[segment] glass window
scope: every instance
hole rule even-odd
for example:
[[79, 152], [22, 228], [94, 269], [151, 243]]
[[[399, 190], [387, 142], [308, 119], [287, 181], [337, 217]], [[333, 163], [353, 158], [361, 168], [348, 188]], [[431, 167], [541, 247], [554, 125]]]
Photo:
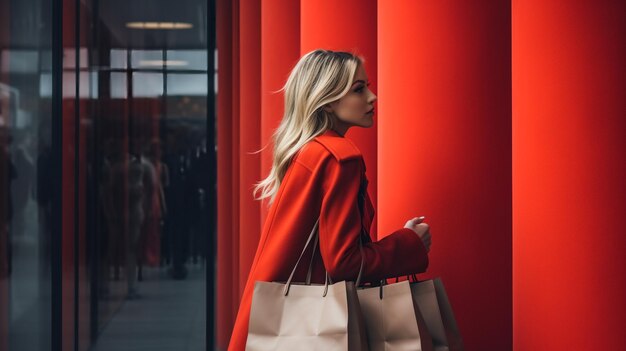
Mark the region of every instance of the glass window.
[[[48, 1], [36, 0], [0, 0], [0, 68], [0, 172], [0, 225], [0, 350], [18, 351], [41, 350], [49, 349], [51, 342], [51, 254], [52, 210], [53, 202], [51, 189], [54, 185], [50, 176], [52, 158], [51, 131], [51, 105], [52, 79], [44, 64], [51, 62], [50, 12], [44, 10]], [[31, 20], [34, 13], [38, 14], [36, 26]]]
[[132, 68], [160, 68], [163, 64], [163, 50], [131, 50], [131, 62]]
[[127, 54], [127, 50], [119, 49], [113, 49], [111, 50], [110, 51], [110, 67], [114, 69], [126, 69], [127, 67], [127, 63], [128, 59]]
[[157, 97], [163, 95], [163, 74], [159, 73], [143, 73], [137, 72], [133, 74], [133, 97]]
[[182, 68], [192, 70], [198, 70], [207, 71], [207, 50], [167, 50], [167, 61], [172, 61], [178, 63]]
[[207, 73], [202, 73], [200, 74], [167, 74], [167, 94], [171, 96], [206, 96], [208, 88]]
[[120, 98], [124, 99], [128, 97], [127, 90], [127, 73], [112, 72], [114, 73], [110, 73], [110, 82], [111, 86], [110, 89], [110, 98]]
[[[215, 116], [207, 112], [209, 93], [207, 64], [208, 54], [206, 27], [207, 0], [193, 0], [172, 3], [165, 2], [146, 11], [145, 4], [89, 0], [74, 2], [31, 0], [0, 0], [0, 187], [9, 191], [0, 191], [0, 351], [50, 350], [58, 325], [63, 350], [207, 350], [207, 317], [206, 292], [207, 274], [215, 270], [213, 259], [206, 255], [211, 233], [209, 193], [209, 151], [213, 151], [213, 138], [206, 134], [208, 123], [214, 124]], [[63, 47], [53, 48], [51, 5], [61, 5]], [[53, 223], [62, 223], [61, 239], [52, 241]], [[62, 66], [53, 68], [52, 54], [62, 52]], [[61, 92], [52, 84], [57, 72], [62, 80]], [[61, 282], [52, 281], [52, 271], [62, 271]], [[157, 31], [149, 20], [154, 17], [162, 18]], [[63, 179], [53, 177], [54, 168], [62, 168]], [[60, 140], [52, 138], [52, 129], [63, 132]], [[61, 264], [53, 265], [55, 255], [62, 253]], [[62, 251], [52, 252], [52, 244], [57, 242]], [[63, 304], [50, 299], [58, 292]], [[175, 25], [168, 25], [168, 17], [178, 18]], [[60, 305], [63, 313], [51, 314]], [[60, 162], [52, 156], [63, 154]], [[54, 195], [60, 188], [63, 198]], [[130, 18], [140, 24], [129, 25]]]

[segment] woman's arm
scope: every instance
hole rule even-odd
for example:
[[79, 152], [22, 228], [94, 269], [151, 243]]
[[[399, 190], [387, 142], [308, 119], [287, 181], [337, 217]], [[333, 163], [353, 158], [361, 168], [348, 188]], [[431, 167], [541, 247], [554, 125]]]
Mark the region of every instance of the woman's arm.
[[364, 264], [362, 281], [375, 281], [386, 278], [424, 272], [428, 265], [428, 257], [426, 248], [419, 237], [412, 229], [404, 228], [395, 231], [378, 242], [364, 243], [361, 251], [359, 247], [359, 241], [361, 233], [361, 216], [358, 206], [357, 198], [360, 184], [362, 161], [359, 157], [342, 161], [330, 159], [327, 164], [324, 172], [326, 176], [324, 197], [322, 203], [320, 218], [320, 250], [326, 269], [333, 280], [356, 280], [363, 256]]

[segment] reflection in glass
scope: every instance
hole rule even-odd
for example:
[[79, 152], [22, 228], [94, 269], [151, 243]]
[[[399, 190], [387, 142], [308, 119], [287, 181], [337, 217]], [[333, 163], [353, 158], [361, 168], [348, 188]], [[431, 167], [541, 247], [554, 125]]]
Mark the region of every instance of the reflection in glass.
[[126, 69], [127, 67], [127, 61], [128, 59], [127, 54], [127, 50], [121, 49], [111, 49], [110, 52], [110, 67], [114, 69]]
[[133, 74], [133, 97], [137, 98], [142, 97], [158, 97], [163, 95], [163, 75], [160, 73], [147, 73], [137, 72]]
[[139, 68], [144, 67], [150, 65], [145, 65], [145, 62], [150, 62], [163, 61], [163, 50], [131, 50], [131, 62], [132, 68]]
[[[209, 181], [207, 122], [215, 118], [207, 108], [207, 99], [214, 97], [207, 89], [207, 64], [206, 1], [97, 1], [63, 2], [63, 62], [61, 99], [63, 140], [54, 150], [63, 152], [63, 178], [55, 183], [49, 172], [52, 167], [52, 108], [53, 86], [50, 2], [38, 0], [0, 0], [0, 186], [8, 191], [0, 191], [0, 351], [49, 350], [51, 342], [51, 230], [54, 186], [66, 191], [62, 205], [63, 237], [62, 287], [63, 311], [63, 350], [204, 350], [206, 346], [206, 272], [208, 236]], [[151, 20], [191, 23], [188, 28], [149, 30], [128, 28], [127, 21], [146, 21], [147, 6]]]
[[[51, 342], [50, 324], [51, 294], [50, 264], [51, 260], [50, 241], [52, 204], [51, 185], [49, 174], [51, 158], [51, 108], [50, 101], [51, 83], [49, 65], [51, 53], [50, 16], [44, 10], [47, 2], [36, 0], [0, 0], [0, 187], [4, 189], [0, 193], [0, 350], [20, 351], [41, 350], [48, 348]], [[39, 13], [36, 24], [22, 20], [31, 17], [33, 13]]]
[[207, 60], [208, 50], [167, 50], [167, 59], [170, 60], [186, 62], [185, 68], [191, 70], [196, 70], [207, 71]]
[[92, 145], [86, 175], [96, 191], [86, 193], [87, 212], [96, 214], [86, 224], [87, 237], [93, 237], [88, 270], [95, 273], [89, 279], [94, 309], [89, 320], [79, 320], [81, 325], [92, 323], [91, 350], [205, 350], [206, 314], [205, 292], [208, 199], [207, 106], [207, 53], [206, 34], [198, 30], [198, 8], [206, 13], [206, 1], [192, 0], [172, 3], [164, 1], [150, 2], [151, 16], [160, 22], [176, 19], [192, 23], [194, 30], [150, 30], [129, 28], [126, 22], [146, 20], [145, 7], [119, 0], [101, 1], [87, 0], [86, 8], [99, 18], [94, 24], [93, 43], [88, 46], [87, 62], [92, 81], [86, 86], [92, 86], [87, 117], [94, 128], [84, 146]]
[[128, 97], [127, 90], [127, 73], [111, 72], [109, 77], [110, 83], [110, 92], [111, 98], [116, 98], [125, 99]]
[[169, 96], [197, 96], [204, 97], [208, 92], [208, 79], [206, 73], [202, 73], [198, 74], [167, 74], [168, 85], [167, 92]]

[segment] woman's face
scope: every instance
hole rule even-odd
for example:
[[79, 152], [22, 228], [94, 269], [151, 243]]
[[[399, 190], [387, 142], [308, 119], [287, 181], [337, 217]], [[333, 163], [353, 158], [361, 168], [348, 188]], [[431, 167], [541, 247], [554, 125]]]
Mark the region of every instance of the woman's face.
[[342, 135], [352, 126], [358, 126], [366, 128], [373, 126], [374, 105], [373, 105], [377, 98], [375, 94], [368, 88], [369, 82], [365, 71], [362, 64], [359, 64], [356, 71], [352, 84], [348, 93], [338, 100], [330, 103], [324, 108], [328, 112], [332, 112], [336, 117], [335, 131]]

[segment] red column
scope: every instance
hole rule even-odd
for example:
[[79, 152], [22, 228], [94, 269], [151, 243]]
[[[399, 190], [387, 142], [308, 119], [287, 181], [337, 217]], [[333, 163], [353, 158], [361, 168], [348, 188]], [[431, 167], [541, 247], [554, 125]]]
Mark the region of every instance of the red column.
[[216, 20], [218, 60], [217, 129], [218, 140], [217, 155], [217, 200], [218, 204], [217, 237], [217, 342], [218, 348], [223, 349], [227, 347], [232, 327], [234, 322], [233, 315], [235, 309], [234, 294], [232, 285], [233, 275], [237, 272], [232, 264], [233, 257], [233, 233], [232, 229], [233, 215], [233, 196], [231, 192], [233, 185], [232, 169], [233, 165], [232, 157], [233, 153], [231, 136], [233, 128], [232, 115], [233, 108], [232, 101], [233, 90], [232, 71], [233, 44], [232, 39], [233, 32], [232, 7], [231, 1], [225, 0], [217, 0], [216, 5]]
[[[284, 111], [284, 93], [274, 93], [283, 87], [290, 72], [300, 57], [300, 1], [286, 0], [274, 0], [262, 2], [261, 21], [261, 135], [260, 147], [268, 147], [261, 153], [261, 179], [267, 177], [272, 165], [272, 154], [273, 148], [272, 135], [282, 119]], [[264, 201], [261, 207], [261, 218], [263, 224], [267, 215], [267, 201]]]
[[[318, 48], [353, 52], [365, 58], [365, 67], [371, 84], [370, 89], [376, 93], [377, 89], [377, 34], [376, 30], [377, 16], [377, 5], [375, 0], [347, 0], [343, 1], [323, 0], [301, 0], [301, 55]], [[350, 129], [347, 136], [356, 143], [363, 154], [367, 168], [367, 176], [369, 180], [369, 192], [374, 204], [377, 204], [377, 132], [379, 119], [376, 113], [374, 126], [367, 129], [356, 127]], [[376, 223], [373, 223], [372, 235], [376, 236]]]
[[240, 34], [239, 38], [240, 48], [240, 72], [242, 78], [240, 82], [240, 126], [239, 130], [240, 140], [240, 167], [239, 188], [240, 192], [239, 215], [239, 291], [237, 302], [242, 294], [257, 247], [261, 230], [260, 225], [261, 221], [260, 203], [253, 199], [252, 189], [254, 185], [260, 178], [260, 155], [253, 153], [260, 148], [261, 108], [261, 6], [260, 0], [240, 0]]
[[626, 323], [626, 304], [624, 297], [626, 282], [626, 235], [626, 186], [625, 139], [626, 123], [626, 45], [626, 3], [622, 1], [588, 2], [544, 1], [532, 0], [512, 2], [513, 184], [513, 284], [514, 346], [516, 350], [560, 350], [623, 349], [622, 329]]
[[492, 0], [479, 3], [450, 2], [378, 1], [379, 77], [379, 232], [383, 234], [403, 226], [406, 220], [423, 214], [431, 227], [433, 239], [428, 277], [441, 276], [445, 284], [468, 350], [510, 350], [512, 341], [511, 288], [511, 167], [510, 8], [509, 3]]
[[240, 44], [238, 39], [240, 36], [240, 17], [239, 19], [240, 0], [236, 0], [232, 2], [232, 11], [230, 15], [232, 16], [232, 59], [231, 63], [232, 67], [232, 94], [231, 98], [232, 110], [231, 116], [228, 117], [232, 119], [231, 141], [232, 154], [232, 166], [230, 176], [233, 178], [230, 196], [232, 196], [232, 214], [230, 234], [232, 237], [232, 249], [230, 259], [232, 266], [233, 274], [231, 281], [233, 305], [231, 315], [233, 321], [236, 317], [238, 303], [241, 297], [239, 283], [239, 252], [240, 242], [239, 238], [240, 198], [240, 128], [241, 126], [240, 119]]

